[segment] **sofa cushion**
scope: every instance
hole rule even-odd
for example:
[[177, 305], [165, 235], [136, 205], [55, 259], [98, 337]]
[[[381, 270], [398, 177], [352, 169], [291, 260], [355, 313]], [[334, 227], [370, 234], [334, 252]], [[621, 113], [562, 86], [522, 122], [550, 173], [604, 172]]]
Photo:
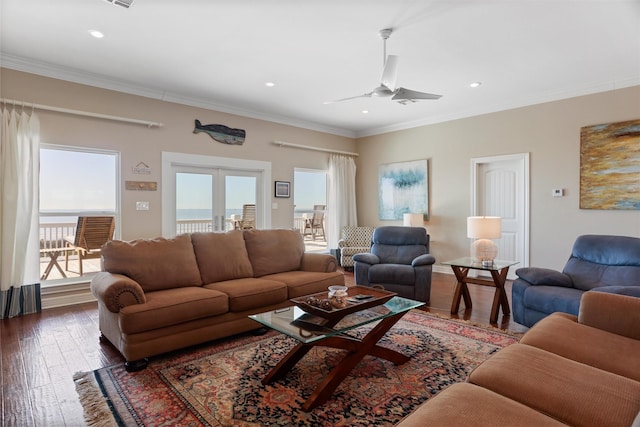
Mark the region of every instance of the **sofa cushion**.
[[327, 273], [321, 272], [295, 271], [287, 272], [264, 276], [262, 278], [286, 283], [288, 290], [288, 297], [289, 299], [320, 292], [327, 291], [329, 286], [338, 285], [344, 285], [344, 274], [340, 272]]
[[249, 230], [244, 232], [244, 236], [246, 247], [253, 270], [254, 277], [260, 277], [265, 275], [300, 269], [304, 248], [302, 236], [298, 231], [292, 230]]
[[561, 427], [566, 425], [528, 407], [484, 388], [468, 383], [458, 383], [452, 385], [427, 401], [396, 426], [401, 427], [440, 427], [463, 426], [485, 427], [506, 426], [534, 426], [538, 427], [551, 426]]
[[515, 273], [518, 277], [525, 280], [531, 284], [536, 285], [560, 286], [567, 287], [572, 287], [571, 277], [563, 273], [558, 272], [558, 271], [545, 268], [533, 267], [524, 267], [516, 270]]
[[584, 290], [589, 290], [597, 286], [618, 285], [626, 285], [630, 283], [640, 283], [640, 239], [625, 236], [591, 235], [584, 235], [577, 238], [572, 249], [572, 253], [562, 272], [571, 276], [575, 287]]
[[629, 426], [640, 409], [640, 382], [598, 369], [525, 344], [513, 344], [501, 350], [485, 361], [470, 374], [468, 381], [491, 390], [573, 426]]
[[638, 285], [632, 286], [602, 286], [591, 289], [591, 291], [597, 292], [601, 292], [627, 296], [640, 297], [640, 283], [636, 284]]
[[193, 233], [191, 237], [202, 280], [204, 284], [253, 276], [253, 271], [246, 249], [242, 231], [231, 231], [227, 233]]
[[369, 267], [368, 278], [370, 283], [383, 283], [403, 285], [415, 285], [416, 281], [416, 274], [415, 269], [412, 265], [392, 264], [376, 264]]
[[202, 318], [210, 317], [228, 312], [229, 306], [229, 299], [225, 293], [199, 287], [186, 287], [149, 292], [145, 294], [147, 301], [143, 304], [136, 304], [125, 307], [120, 310], [119, 322], [122, 333], [133, 334], [166, 327]]
[[229, 310], [233, 312], [240, 312], [276, 304], [281, 303], [287, 300], [287, 287], [285, 283], [271, 280], [252, 278], [246, 278], [220, 282], [204, 285], [205, 288], [219, 291], [228, 295], [229, 299]]
[[577, 323], [575, 317], [562, 313], [554, 313], [534, 325], [521, 339], [520, 343], [530, 345], [553, 353], [569, 359], [629, 378], [640, 382], [640, 341]]
[[149, 292], [180, 287], [200, 286], [202, 283], [190, 236], [185, 234], [171, 239], [162, 238], [133, 240], [129, 242], [114, 240], [108, 242], [102, 247], [103, 266], [104, 270], [111, 273], [125, 275], [136, 281], [145, 292]]
[[577, 289], [557, 286], [529, 286], [524, 291], [524, 298], [523, 300], [525, 307], [543, 313], [552, 313], [558, 311], [577, 315], [579, 310], [580, 300], [583, 292]]

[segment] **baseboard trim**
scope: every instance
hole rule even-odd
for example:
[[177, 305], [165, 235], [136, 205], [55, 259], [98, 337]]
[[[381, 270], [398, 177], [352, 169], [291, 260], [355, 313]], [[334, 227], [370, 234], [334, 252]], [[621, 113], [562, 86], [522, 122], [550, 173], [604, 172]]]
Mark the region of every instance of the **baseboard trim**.
[[62, 285], [46, 286], [41, 289], [41, 295], [42, 309], [48, 309], [97, 301], [91, 293], [89, 286], [89, 282], [79, 282], [81, 283], [66, 284]]
[[437, 273], [441, 273], [446, 274], [453, 275], [453, 271], [452, 271], [451, 267], [443, 265], [438, 265], [434, 264], [432, 267], [432, 271]]

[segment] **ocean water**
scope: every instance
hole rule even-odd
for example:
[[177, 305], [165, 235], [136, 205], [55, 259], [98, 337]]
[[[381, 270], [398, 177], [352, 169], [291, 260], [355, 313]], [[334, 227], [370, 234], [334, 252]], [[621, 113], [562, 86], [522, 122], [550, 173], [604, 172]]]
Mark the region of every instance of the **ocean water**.
[[[212, 219], [211, 211], [207, 209], [177, 209], [176, 214], [176, 220], [193, 220]], [[229, 219], [231, 215], [242, 215], [242, 209], [227, 209], [225, 212], [225, 217]], [[313, 209], [297, 209], [293, 212], [295, 217], [299, 217], [306, 213], [310, 214], [313, 213]]]
[[[207, 209], [176, 209], [176, 220], [208, 220], [212, 219], [211, 210]], [[71, 223], [75, 224], [77, 221], [77, 215], [64, 215], [64, 213], [57, 212], [55, 213], [60, 215], [50, 216], [40, 216], [40, 224], [65, 223]], [[242, 215], [242, 208], [238, 209], [227, 209], [225, 212], [225, 217], [229, 218], [233, 215]], [[295, 217], [299, 217], [306, 213], [310, 214], [314, 211], [311, 209], [297, 209], [293, 212]], [[46, 211], [41, 213], [46, 214]]]

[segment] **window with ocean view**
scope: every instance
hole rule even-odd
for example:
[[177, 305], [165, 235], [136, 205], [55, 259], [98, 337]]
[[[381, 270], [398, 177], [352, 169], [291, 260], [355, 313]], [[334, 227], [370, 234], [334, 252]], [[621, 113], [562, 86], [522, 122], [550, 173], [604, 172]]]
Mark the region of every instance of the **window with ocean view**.
[[79, 216], [111, 216], [116, 218], [116, 224], [119, 217], [118, 189], [119, 175], [119, 152], [73, 147], [47, 145], [43, 144], [40, 153], [40, 272], [42, 281], [72, 281], [82, 276], [91, 275], [100, 270], [100, 258], [83, 259], [81, 269], [78, 251], [69, 249], [73, 244]]
[[304, 233], [304, 225], [305, 216], [311, 217], [314, 210], [314, 206], [327, 204], [327, 172], [322, 170], [295, 169], [294, 174], [294, 189], [293, 193], [294, 197], [294, 227]]

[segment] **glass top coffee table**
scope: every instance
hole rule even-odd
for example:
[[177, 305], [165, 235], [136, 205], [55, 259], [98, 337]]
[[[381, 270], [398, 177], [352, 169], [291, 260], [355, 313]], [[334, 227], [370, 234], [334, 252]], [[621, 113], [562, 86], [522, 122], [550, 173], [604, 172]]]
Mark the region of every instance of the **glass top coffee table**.
[[[308, 313], [299, 307], [295, 306], [249, 316], [263, 325], [296, 339], [298, 342], [282, 360], [263, 378], [262, 383], [267, 384], [285, 376], [310, 349], [317, 345], [346, 350], [346, 355], [325, 377], [302, 406], [305, 411], [309, 411], [326, 402], [343, 380], [366, 355], [376, 356], [392, 362], [397, 365], [407, 362], [409, 357], [396, 351], [377, 345], [378, 342], [392, 326], [396, 324], [405, 313], [412, 309], [423, 305], [425, 303], [395, 296], [383, 304], [373, 306], [360, 311], [347, 312], [342, 316], [336, 312], [330, 319]], [[378, 322], [364, 337], [360, 338], [346, 334], [350, 331], [372, 322]], [[350, 290], [350, 294], [357, 291]]]

